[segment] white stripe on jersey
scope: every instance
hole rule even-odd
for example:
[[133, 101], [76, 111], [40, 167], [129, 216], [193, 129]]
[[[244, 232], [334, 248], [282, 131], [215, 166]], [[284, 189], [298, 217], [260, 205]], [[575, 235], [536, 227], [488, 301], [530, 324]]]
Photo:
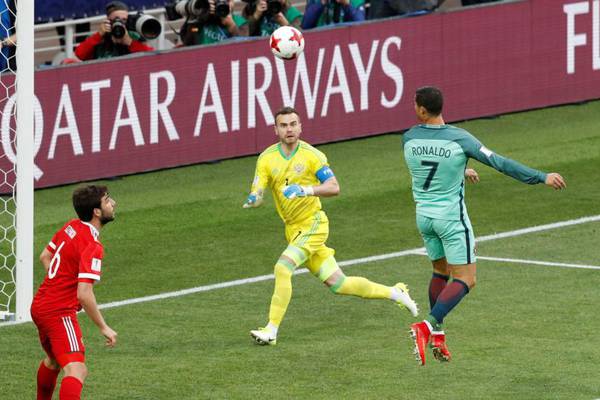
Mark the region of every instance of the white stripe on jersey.
[[56, 249], [56, 246], [51, 240], [48, 244], [48, 246], [54, 250]]
[[96, 280], [100, 281], [100, 276], [95, 274], [89, 273], [79, 273], [78, 276], [78, 278], [84, 278]]
[[72, 352], [76, 352], [79, 351], [79, 348], [76, 334], [75, 333], [70, 317], [63, 317], [63, 323], [65, 327]]

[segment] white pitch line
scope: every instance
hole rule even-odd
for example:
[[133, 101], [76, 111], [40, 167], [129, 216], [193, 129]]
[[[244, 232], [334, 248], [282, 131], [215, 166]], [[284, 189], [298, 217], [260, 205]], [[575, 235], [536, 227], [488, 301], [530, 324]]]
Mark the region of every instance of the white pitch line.
[[[478, 260], [484, 260], [502, 262], [513, 263], [526, 264], [546, 266], [552, 266], [568, 268], [589, 269], [596, 269], [600, 270], [600, 266], [581, 264], [565, 263], [542, 261], [536, 260], [507, 258], [495, 257], [481, 256], [477, 255], [476, 258]], [[426, 256], [427, 254], [424, 250], [419, 252], [415, 252], [416, 255]]]
[[600, 266], [581, 264], [564, 263], [541, 261], [533, 260], [517, 259], [507, 258], [493, 257], [477, 256], [477, 259], [502, 262], [526, 264], [546, 266], [551, 266], [567, 268], [590, 269], [600, 270]]
[[483, 236], [477, 238], [475, 242], [481, 242], [511, 237], [537, 232], [554, 229], [561, 228], [569, 226], [592, 222], [600, 221], [600, 215], [595, 215], [586, 217], [553, 223], [525, 228], [507, 232]]
[[[181, 290], [163, 293], [142, 297], [107, 303], [99, 305], [99, 308], [105, 309], [146, 302], [178, 297], [195, 293], [210, 291], [230, 287], [274, 279], [274, 274], [269, 274], [254, 277], [224, 282]], [[591, 222], [600, 221], [600, 215], [586, 217], [537, 226], [484, 236], [477, 239], [477, 242], [494, 240], [565, 227]], [[343, 261], [337, 264], [343, 267], [378, 261], [410, 255], [421, 255], [424, 250], [422, 247], [402, 251]], [[7, 322], [5, 323], [0, 323], [0, 327], [20, 324], [24, 322]], [[307, 273], [307, 269], [303, 268], [298, 270], [293, 274], [297, 275]]]
[[[224, 282], [208, 285], [159, 294], [137, 298], [113, 302], [99, 305], [99, 309], [106, 309], [120, 306], [183, 296], [191, 294], [236, 286], [274, 279], [274, 274], [268, 274], [254, 277]], [[393, 258], [409, 255], [418, 254], [417, 252], [424, 249], [422, 248], [415, 249], [392, 253], [344, 261], [338, 263], [339, 266], [343, 267]], [[294, 275], [304, 274], [310, 272], [305, 267], [294, 271]]]

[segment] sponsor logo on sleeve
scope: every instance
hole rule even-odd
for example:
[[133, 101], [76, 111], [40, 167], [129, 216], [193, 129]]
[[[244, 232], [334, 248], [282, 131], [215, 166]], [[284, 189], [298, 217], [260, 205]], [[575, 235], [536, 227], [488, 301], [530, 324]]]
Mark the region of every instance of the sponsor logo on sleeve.
[[69, 224], [65, 229], [65, 233], [72, 239], [76, 236], [77, 233], [76, 232]]
[[101, 260], [96, 258], [92, 258], [91, 267], [92, 270], [95, 271], [100, 272], [101, 270]]
[[484, 146], [481, 146], [480, 151], [489, 158], [493, 153], [493, 152]]

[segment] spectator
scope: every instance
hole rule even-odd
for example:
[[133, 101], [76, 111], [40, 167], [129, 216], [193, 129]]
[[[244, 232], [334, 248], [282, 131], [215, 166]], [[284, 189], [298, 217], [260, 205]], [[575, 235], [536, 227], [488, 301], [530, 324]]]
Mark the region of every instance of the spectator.
[[97, 32], [90, 36], [77, 47], [74, 54], [81, 60], [86, 60], [117, 57], [137, 52], [151, 51], [155, 50], [141, 41], [141, 37], [137, 32], [125, 30], [124, 36], [117, 39], [111, 31], [116, 19], [120, 19], [124, 24], [128, 17], [128, 8], [126, 4], [120, 1], [112, 1], [106, 5], [106, 11], [107, 19], [102, 21]]
[[427, 13], [432, 11], [443, 3], [443, 0], [370, 0], [369, 19], [377, 19], [403, 15], [411, 15]]
[[309, 29], [321, 26], [343, 22], [357, 22], [365, 20], [365, 13], [364, 0], [308, 0], [302, 23], [302, 29]]
[[219, 16], [215, 13], [216, 9], [216, 4], [215, 0], [208, 0], [209, 9], [203, 11], [201, 15], [197, 16], [195, 20], [188, 21], [183, 25], [180, 33], [182, 40], [184, 46], [216, 43], [233, 37], [242, 36], [248, 36], [248, 27], [246, 19], [239, 15], [233, 14], [234, 0], [229, 0], [229, 8], [230, 12], [224, 17]]
[[302, 20], [302, 13], [296, 7], [292, 6], [289, 0], [254, 0], [249, 2], [243, 9], [242, 14], [248, 21], [250, 36], [270, 36], [275, 30], [281, 26], [292, 26], [296, 28], [300, 28]]

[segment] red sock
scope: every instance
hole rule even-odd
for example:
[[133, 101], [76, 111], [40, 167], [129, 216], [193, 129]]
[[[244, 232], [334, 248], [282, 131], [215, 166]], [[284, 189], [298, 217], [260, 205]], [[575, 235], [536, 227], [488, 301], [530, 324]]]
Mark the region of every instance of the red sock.
[[60, 371], [59, 369], [51, 369], [46, 366], [42, 360], [38, 369], [37, 376], [37, 400], [51, 400], [56, 385], [57, 377]]
[[445, 288], [449, 279], [449, 276], [441, 274], [434, 272], [431, 279], [429, 287], [429, 293], [430, 309], [433, 309], [435, 305], [440, 294]]
[[62, 380], [60, 390], [59, 400], [80, 400], [80, 396], [82, 389], [82, 382], [76, 378], [72, 376], [65, 376]]

